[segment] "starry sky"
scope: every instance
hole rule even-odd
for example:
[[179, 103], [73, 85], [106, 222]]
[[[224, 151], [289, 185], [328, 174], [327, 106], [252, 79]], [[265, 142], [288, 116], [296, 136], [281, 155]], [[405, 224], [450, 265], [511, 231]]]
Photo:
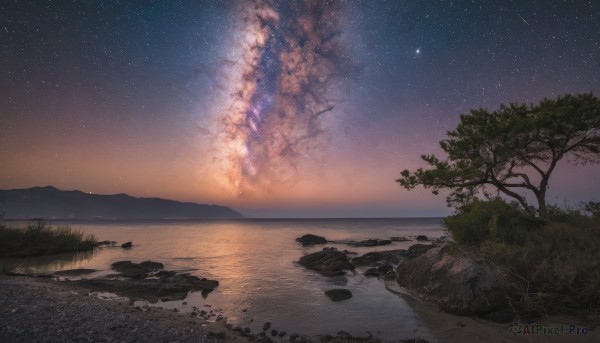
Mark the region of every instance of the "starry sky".
[[[458, 123], [459, 115], [473, 108], [497, 109], [501, 103], [533, 103], [567, 93], [600, 92], [600, 2], [594, 1], [183, 1], [47, 1], [5, 0], [0, 5], [0, 190], [50, 185], [67, 190], [75, 189], [100, 194], [128, 193], [132, 195], [227, 205], [252, 217], [366, 217], [441, 216], [450, 213], [443, 195], [435, 196], [425, 190], [406, 191], [394, 182], [401, 170], [421, 167], [420, 154], [441, 152], [438, 143]], [[570, 166], [565, 160], [550, 180], [549, 202], [560, 204], [600, 199], [599, 166]]]

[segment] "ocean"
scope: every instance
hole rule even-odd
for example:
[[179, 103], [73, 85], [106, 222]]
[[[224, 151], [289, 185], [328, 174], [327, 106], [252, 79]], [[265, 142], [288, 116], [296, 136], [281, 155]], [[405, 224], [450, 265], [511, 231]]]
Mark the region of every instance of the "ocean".
[[[4, 262], [26, 272], [47, 272], [77, 268], [90, 268], [100, 270], [86, 278], [114, 273], [110, 268], [111, 263], [123, 260], [138, 262], [149, 260], [163, 263], [165, 268], [219, 281], [220, 285], [204, 299], [200, 293], [191, 293], [182, 301], [167, 301], [148, 305], [189, 312], [195, 307], [212, 309], [226, 317], [227, 322], [235, 326], [248, 327], [254, 332], [260, 332], [264, 323], [271, 322], [271, 328], [280, 331], [310, 335], [334, 335], [339, 331], [345, 331], [357, 336], [373, 335], [387, 341], [419, 336], [427, 339], [432, 336], [426, 326], [405, 300], [407, 296], [391, 291], [398, 287], [393, 282], [362, 276], [366, 268], [361, 267], [340, 277], [326, 277], [297, 265], [296, 261], [302, 256], [322, 249], [323, 245], [304, 248], [294, 240], [307, 233], [323, 236], [329, 240], [361, 240], [373, 238], [388, 239], [394, 236], [413, 237], [420, 234], [434, 239], [446, 234], [439, 218], [404, 219], [312, 219], [308, 220], [260, 219], [195, 221], [174, 220], [156, 221], [99, 221], [51, 223], [56, 226], [64, 224], [94, 235], [100, 240], [117, 241], [117, 246], [99, 248], [90, 253], [69, 254]], [[343, 244], [326, 244], [342, 250], [346, 249], [361, 255], [370, 251], [408, 248], [414, 241], [376, 247], [353, 247]], [[323, 292], [333, 288], [346, 288], [352, 292], [353, 298], [337, 303], [332, 302]], [[132, 249], [122, 249], [119, 244], [128, 241], [134, 242]], [[139, 301], [135, 303], [142, 306], [148, 303]]]

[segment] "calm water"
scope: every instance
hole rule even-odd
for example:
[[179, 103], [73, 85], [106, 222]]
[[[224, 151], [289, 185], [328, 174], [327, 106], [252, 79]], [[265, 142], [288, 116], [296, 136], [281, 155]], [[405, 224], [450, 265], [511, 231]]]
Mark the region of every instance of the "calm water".
[[[294, 264], [302, 255], [319, 250], [324, 246], [303, 248], [294, 239], [306, 233], [321, 235], [330, 240], [358, 240], [422, 234], [435, 238], [445, 234], [439, 219], [398, 219], [362, 220], [350, 219], [345, 220], [270, 220], [129, 222], [69, 222], [69, 226], [94, 234], [100, 240], [133, 241], [133, 248], [108, 247], [97, 249], [92, 253], [30, 260], [21, 265], [30, 271], [41, 272], [75, 268], [94, 268], [102, 271], [88, 277], [109, 273], [110, 263], [122, 260], [142, 261], [149, 260], [162, 262], [168, 270], [188, 271], [194, 275], [218, 280], [221, 285], [204, 300], [199, 293], [190, 293], [184, 306], [181, 302], [162, 302], [155, 305], [167, 308], [177, 307], [182, 311], [190, 311], [193, 306], [211, 305], [213, 309], [220, 308], [230, 324], [251, 328], [253, 332], [259, 332], [265, 322], [272, 322], [272, 329], [309, 334], [334, 334], [342, 329], [358, 336], [370, 333], [387, 341], [396, 341], [400, 338], [420, 336], [431, 339], [430, 333], [418, 317], [401, 297], [386, 290], [384, 282], [363, 276], [364, 268], [360, 268], [344, 277], [325, 277]], [[369, 251], [406, 248], [415, 242], [394, 242], [393, 245], [371, 248], [356, 248], [338, 244], [327, 245], [356, 252], [360, 255]], [[352, 290], [353, 298], [335, 304], [323, 294], [327, 290], [338, 286]]]

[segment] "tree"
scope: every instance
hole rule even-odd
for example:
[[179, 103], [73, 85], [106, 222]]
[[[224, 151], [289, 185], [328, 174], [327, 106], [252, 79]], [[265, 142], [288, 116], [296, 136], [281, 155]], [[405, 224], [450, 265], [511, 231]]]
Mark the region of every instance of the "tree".
[[[407, 170], [401, 171], [401, 177], [395, 181], [408, 190], [421, 186], [432, 189], [434, 195], [443, 189], [449, 189], [448, 204], [464, 204], [480, 193], [486, 194], [491, 189], [517, 200], [526, 211], [543, 217], [547, 216], [546, 194], [550, 178], [558, 162], [564, 158], [573, 164], [590, 164], [600, 163], [600, 100], [591, 94], [563, 95], [555, 99], [544, 99], [537, 105], [513, 104], [500, 106], [499, 110], [490, 113], [485, 109], [471, 110], [469, 114], [461, 114], [460, 121], [456, 129], [447, 133], [448, 139], [440, 141], [441, 147], [448, 156], [444, 161], [433, 155], [423, 155], [422, 159], [429, 165], [429, 169], [420, 168], [413, 172]], [[537, 209], [529, 204], [522, 191], [532, 193], [537, 201]]]

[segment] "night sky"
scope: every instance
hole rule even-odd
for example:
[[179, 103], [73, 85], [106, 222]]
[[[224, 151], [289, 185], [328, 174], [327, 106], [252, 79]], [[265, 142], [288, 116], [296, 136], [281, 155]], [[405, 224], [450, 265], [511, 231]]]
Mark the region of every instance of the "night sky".
[[[251, 217], [429, 216], [449, 214], [444, 198], [423, 190], [406, 191], [394, 182], [402, 169], [421, 167], [420, 154], [441, 152], [438, 143], [457, 124], [459, 115], [473, 108], [497, 109], [501, 103], [518, 102], [533, 103], [567, 93], [600, 92], [600, 1], [118, 1], [5, 1], [0, 3], [0, 190], [50, 185], [67, 190], [75, 189], [100, 194], [122, 193], [228, 205]], [[600, 166], [572, 167], [564, 160], [550, 181], [549, 201], [560, 205], [600, 199]]]

